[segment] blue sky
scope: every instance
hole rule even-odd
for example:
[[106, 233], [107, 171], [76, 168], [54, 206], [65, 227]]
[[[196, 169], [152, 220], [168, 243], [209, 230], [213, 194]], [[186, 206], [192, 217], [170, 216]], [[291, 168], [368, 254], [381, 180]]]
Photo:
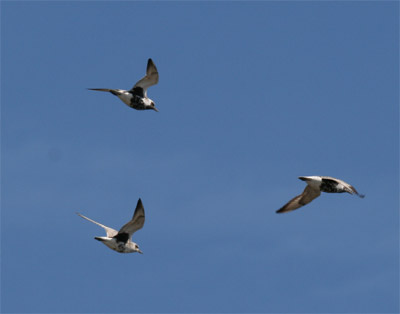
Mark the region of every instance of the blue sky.
[[[57, 2], [1, 2], [1, 53], [2, 191], [1, 216], [1, 304], [3, 313], [86, 312], [119, 313], [130, 312], [310, 312], [386, 313], [399, 311], [399, 8], [398, 1], [282, 2], [111, 2], [103, 1]], [[118, 254], [93, 239], [104, 231], [74, 214], [78, 212], [118, 230], [131, 216], [139, 196], [144, 202], [146, 225], [132, 237], [145, 254]], [[304, 208], [280, 216], [274, 212], [305, 188], [298, 175], [326, 175], [344, 179], [366, 195], [365, 200], [345, 194], [324, 194]], [[152, 57], [160, 73], [159, 84], [150, 88], [148, 93], [161, 112], [132, 110], [111, 94], [88, 91], [89, 87], [130, 89], [145, 73], [147, 59]]]

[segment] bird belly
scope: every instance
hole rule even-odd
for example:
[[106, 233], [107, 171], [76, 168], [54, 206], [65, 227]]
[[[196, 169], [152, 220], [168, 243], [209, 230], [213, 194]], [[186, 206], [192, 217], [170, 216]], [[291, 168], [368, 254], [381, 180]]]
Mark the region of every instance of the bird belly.
[[135, 251], [133, 250], [126, 245], [122, 243], [122, 246], [121, 243], [119, 243], [119, 244], [116, 248], [115, 250], [120, 253], [131, 253]]
[[322, 182], [320, 188], [320, 189], [322, 192], [331, 193], [341, 193], [346, 192], [337, 185], [339, 184], [327, 182]]
[[133, 95], [129, 106], [137, 110], [142, 110], [151, 109], [151, 101], [150, 99], [141, 97], [137, 95]]
[[129, 253], [134, 252], [123, 242], [114, 241], [116, 240], [114, 238], [113, 241], [110, 241], [107, 243], [102, 242], [105, 244], [110, 248], [115, 251], [121, 253]]

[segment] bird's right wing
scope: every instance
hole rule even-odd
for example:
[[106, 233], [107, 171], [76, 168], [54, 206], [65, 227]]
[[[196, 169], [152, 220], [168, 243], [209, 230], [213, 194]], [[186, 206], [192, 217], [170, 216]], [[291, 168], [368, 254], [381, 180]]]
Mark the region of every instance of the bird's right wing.
[[309, 203], [316, 198], [321, 194], [320, 190], [316, 189], [314, 189], [308, 185], [307, 185], [302, 194], [299, 195], [295, 197], [280, 209], [275, 212], [278, 213], [283, 213], [295, 210]]
[[135, 232], [143, 227], [145, 221], [145, 217], [144, 208], [141, 199], [139, 199], [133, 216], [132, 220], [125, 224], [119, 231], [120, 234], [125, 233], [129, 234], [129, 238]]
[[115, 230], [111, 228], [97, 222], [79, 213], [76, 213], [76, 214], [85, 219], [105, 229], [107, 236], [111, 238], [118, 234], [118, 231]]
[[148, 59], [147, 69], [146, 72], [146, 76], [145, 76], [136, 83], [131, 90], [132, 92], [135, 88], [139, 87], [143, 90], [144, 96], [147, 97], [147, 88], [158, 83], [159, 77], [158, 71], [155, 65], [152, 60], [153, 59]]

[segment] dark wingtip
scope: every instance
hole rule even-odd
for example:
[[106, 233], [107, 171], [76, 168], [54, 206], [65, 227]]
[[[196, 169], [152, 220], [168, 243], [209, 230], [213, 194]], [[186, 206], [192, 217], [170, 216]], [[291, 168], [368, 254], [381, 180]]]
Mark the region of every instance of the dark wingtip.
[[363, 194], [356, 194], [361, 198], [365, 198], [365, 195]]
[[151, 66], [155, 68], [156, 72], [158, 72], [153, 60], [151, 59], [153, 58], [149, 58], [148, 60], [147, 67], [149, 68]]

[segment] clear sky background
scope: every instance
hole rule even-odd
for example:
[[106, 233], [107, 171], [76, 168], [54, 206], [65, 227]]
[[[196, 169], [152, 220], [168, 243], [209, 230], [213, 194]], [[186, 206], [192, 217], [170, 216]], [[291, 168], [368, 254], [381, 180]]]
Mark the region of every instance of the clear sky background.
[[[313, 312], [399, 312], [399, 3], [395, 1], [281, 2], [113, 2], [109, 1], [43, 2], [1, 2], [1, 119], [2, 125], [1, 292], [2, 312]], [[104, 235], [103, 229], [76, 216], [77, 211], [117, 230], [131, 218], [139, 196], [143, 200], [147, 223], [133, 237], [145, 254], [117, 254], [92, 238]], [[344, 179], [367, 196], [363, 199], [347, 194], [326, 194], [295, 212], [279, 215], [274, 212], [306, 187], [297, 176], [326, 175]], [[161, 112], [132, 110], [110, 93], [92, 92], [85, 88], [129, 88], [144, 75], [149, 57], [153, 59], [160, 73], [159, 84], [150, 88], [149, 94]]]

